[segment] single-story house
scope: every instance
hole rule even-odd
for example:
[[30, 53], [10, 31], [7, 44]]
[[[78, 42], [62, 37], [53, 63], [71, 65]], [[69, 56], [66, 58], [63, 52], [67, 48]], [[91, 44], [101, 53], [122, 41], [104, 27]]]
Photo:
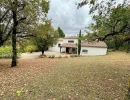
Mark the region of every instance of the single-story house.
[[[56, 44], [51, 47], [49, 47], [50, 52], [51, 51], [54, 51], [64, 53], [73, 54], [77, 54], [78, 46], [77, 47], [78, 41], [78, 37], [76, 36], [71, 36], [69, 37], [59, 38], [57, 44]], [[90, 42], [86, 41], [82, 41], [81, 44], [81, 50], [80, 55], [84, 56], [87, 55], [94, 55], [92, 56], [97, 55], [106, 55], [107, 53], [107, 46], [105, 42], [101, 41], [96, 41]]]

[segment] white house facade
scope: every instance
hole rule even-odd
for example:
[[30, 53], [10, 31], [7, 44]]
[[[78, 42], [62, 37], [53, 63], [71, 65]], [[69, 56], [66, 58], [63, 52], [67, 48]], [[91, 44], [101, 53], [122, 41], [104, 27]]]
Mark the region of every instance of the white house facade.
[[[77, 54], [78, 46], [77, 47], [78, 41], [78, 40], [76, 36], [70, 36], [72, 37], [59, 38], [57, 44], [56, 44], [51, 47], [49, 47], [50, 52], [51, 51], [54, 51], [64, 53], [73, 54]], [[96, 41], [92, 42], [82, 41], [81, 44], [81, 50], [80, 55], [84, 56], [91, 55], [89, 56], [102, 55], [106, 55], [107, 53], [107, 44], [106, 46], [105, 42], [100, 41], [98, 42]]]
[[63, 39], [61, 38], [59, 38], [57, 44], [53, 44], [53, 46], [51, 47], [49, 47], [50, 52], [51, 51], [60, 52], [61, 49], [61, 53], [62, 52], [66, 50], [66, 48], [61, 48], [60, 50], [60, 45], [63, 44]]

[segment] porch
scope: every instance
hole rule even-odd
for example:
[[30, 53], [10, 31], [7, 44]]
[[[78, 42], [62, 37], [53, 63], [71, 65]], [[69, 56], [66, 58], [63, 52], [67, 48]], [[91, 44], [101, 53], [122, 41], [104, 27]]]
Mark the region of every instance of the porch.
[[77, 48], [76, 44], [66, 43], [65, 43], [60, 46], [60, 51], [61, 53], [61, 49], [64, 48], [65, 48], [65, 53], [72, 54], [77, 54]]

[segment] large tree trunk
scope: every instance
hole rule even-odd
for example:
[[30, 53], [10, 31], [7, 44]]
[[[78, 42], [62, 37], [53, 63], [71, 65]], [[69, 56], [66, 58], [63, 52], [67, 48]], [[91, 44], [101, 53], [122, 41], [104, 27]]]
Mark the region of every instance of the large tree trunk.
[[44, 55], [44, 50], [42, 50], [42, 55]]
[[128, 42], [127, 53], [129, 53], [130, 49], [130, 39]]
[[17, 64], [17, 55], [16, 42], [16, 29], [14, 29], [12, 35], [12, 47], [13, 51], [11, 52], [13, 52], [12, 61], [11, 67], [15, 67]]
[[[16, 7], [12, 10], [13, 16], [13, 21], [14, 25], [13, 26], [12, 39], [12, 46], [13, 52], [12, 50], [13, 55], [12, 58], [12, 62], [11, 67], [15, 67], [17, 64], [17, 55], [16, 42], [16, 37], [17, 29], [16, 29], [18, 24], [17, 19], [17, 7]], [[17, 2], [17, 1], [18, 0], [14, 1]]]
[[0, 29], [0, 46], [4, 45], [3, 44], [2, 37], [2, 31]]

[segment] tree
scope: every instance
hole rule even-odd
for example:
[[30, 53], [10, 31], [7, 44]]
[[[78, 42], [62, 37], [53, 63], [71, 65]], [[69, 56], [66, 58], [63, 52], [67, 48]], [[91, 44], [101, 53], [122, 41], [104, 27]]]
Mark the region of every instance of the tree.
[[[44, 21], [48, 12], [49, 8], [49, 1], [43, 0], [11, 0], [0, 0], [0, 5], [1, 7], [0, 12], [2, 12], [4, 13], [0, 15], [0, 25], [2, 24], [6, 25], [5, 26], [3, 30], [1, 28], [0, 31], [0, 36], [1, 40], [0, 43], [2, 46], [3, 44], [8, 38], [11, 34], [12, 40], [13, 54], [12, 58], [12, 62], [11, 67], [13, 67], [17, 65], [17, 51], [16, 46], [17, 34], [27, 34], [29, 30], [29, 28], [35, 25], [41, 18], [41, 16], [43, 21]], [[3, 33], [5, 36], [5, 38], [3, 38]], [[4, 29], [5, 31], [3, 31]]]
[[48, 47], [51, 46], [57, 42], [58, 38], [58, 34], [50, 24], [44, 24], [46, 25], [42, 24], [40, 25], [39, 25], [35, 35], [36, 36], [31, 39], [31, 43], [36, 46], [38, 50], [42, 52], [43, 55], [44, 53], [44, 51], [47, 50]]
[[[101, 0], [90, 0], [90, 2], [87, 1], [89, 0], [82, 0], [84, 1], [80, 3], [79, 2], [78, 7], [81, 7], [85, 5], [85, 4], [89, 4], [91, 6], [90, 10], [90, 14], [93, 14], [93, 17], [94, 23], [90, 26], [93, 27], [93, 30], [90, 31], [93, 31], [93, 35], [100, 40], [104, 40], [110, 36], [119, 35], [119, 34], [124, 35], [128, 34], [129, 33], [130, 21], [129, 23], [130, 19], [130, 14], [128, 13], [130, 10], [130, 6], [129, 8], [130, 3], [129, 0], [126, 0], [122, 3], [124, 4], [118, 4], [117, 6], [116, 1], [117, 0], [111, 0], [107, 1]], [[130, 36], [128, 36], [124, 38], [124, 41], [128, 41], [130, 38]], [[94, 12], [98, 12], [99, 13], [94, 13]]]
[[81, 30], [80, 30], [78, 38], [78, 55], [80, 55], [81, 47]]
[[[91, 2], [89, 4], [91, 5], [90, 14], [93, 14], [93, 18], [94, 22], [91, 26], [88, 27], [91, 32], [88, 37], [89, 38], [93, 40], [97, 39], [103, 41], [107, 41], [109, 37], [114, 38], [115, 46], [117, 50], [121, 44], [130, 40], [130, 22], [130, 14], [127, 12], [130, 12], [130, 6], [129, 8], [130, 2], [127, 0], [125, 1], [121, 4], [119, 4], [117, 5], [115, 0], [103, 1], [95, 0], [91, 0]], [[121, 39], [122, 43], [119, 42]], [[94, 13], [94, 12], [98, 12], [99, 13]]]
[[12, 17], [9, 15], [11, 15], [10, 10], [6, 8], [2, 5], [1, 5], [1, 1], [0, 4], [1, 6], [0, 11], [0, 46], [2, 46], [9, 38], [11, 34], [12, 30], [12, 25], [11, 20], [12, 22]]
[[58, 29], [59, 37], [65, 37], [65, 35], [61, 28], [59, 26]]

